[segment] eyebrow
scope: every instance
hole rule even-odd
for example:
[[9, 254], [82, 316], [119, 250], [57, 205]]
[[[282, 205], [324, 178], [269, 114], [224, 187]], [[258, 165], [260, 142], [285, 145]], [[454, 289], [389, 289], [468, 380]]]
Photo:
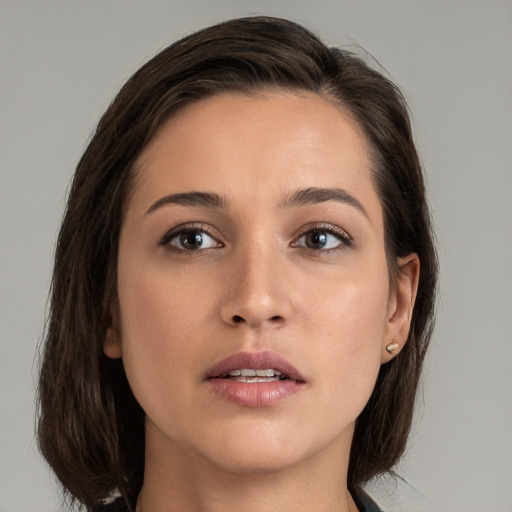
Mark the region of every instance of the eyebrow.
[[[337, 201], [354, 207], [359, 210], [368, 218], [368, 215], [362, 204], [353, 196], [343, 189], [335, 188], [329, 188], [312, 187], [298, 190], [278, 205], [282, 208], [312, 204], [317, 204], [330, 201]], [[226, 208], [226, 200], [218, 194], [206, 192], [182, 192], [167, 195], [159, 199], [146, 211], [146, 215], [166, 205], [171, 204], [215, 208]]]
[[284, 207], [299, 206], [310, 204], [317, 204], [330, 201], [337, 201], [354, 207], [360, 211], [368, 218], [369, 218], [367, 213], [360, 201], [343, 189], [337, 188], [329, 188], [309, 187], [311, 188], [302, 189], [297, 191], [283, 202], [280, 206]]
[[168, 195], [163, 197], [158, 200], [146, 211], [146, 215], [166, 205], [171, 204], [190, 206], [200, 206], [214, 208], [221, 208], [225, 207], [225, 200], [220, 196], [214, 193], [200, 192], [186, 192], [182, 193], [177, 193]]

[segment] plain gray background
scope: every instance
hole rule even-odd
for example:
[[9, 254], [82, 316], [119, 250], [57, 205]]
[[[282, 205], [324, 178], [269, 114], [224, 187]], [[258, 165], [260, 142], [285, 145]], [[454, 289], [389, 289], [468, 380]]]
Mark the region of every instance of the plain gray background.
[[1, 328], [0, 512], [46, 512], [58, 510], [58, 490], [36, 450], [33, 433], [35, 348], [42, 331], [53, 248], [70, 176], [96, 122], [121, 84], [149, 57], [177, 38], [206, 25], [240, 15], [261, 13], [291, 18], [320, 33], [329, 42], [339, 45], [359, 44], [373, 55], [404, 90], [413, 112], [416, 140], [426, 169], [430, 198], [437, 227], [442, 269], [438, 324], [424, 379], [424, 389], [416, 425], [399, 472], [441, 512], [512, 512], [512, 408], [511, 403], [512, 325], [512, 1], [326, 0], [264, 1], [0, 0], [0, 195], [0, 293]]

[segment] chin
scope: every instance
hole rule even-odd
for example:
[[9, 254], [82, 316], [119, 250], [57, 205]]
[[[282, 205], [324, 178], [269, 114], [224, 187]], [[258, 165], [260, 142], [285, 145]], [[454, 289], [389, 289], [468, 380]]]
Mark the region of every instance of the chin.
[[229, 457], [215, 457], [211, 462], [219, 469], [232, 474], [245, 475], [271, 474], [284, 471], [296, 465], [301, 459], [301, 457], [290, 457], [290, 454], [270, 453], [267, 449], [266, 453], [261, 451], [256, 454], [251, 453], [239, 454], [237, 455], [232, 453]]
[[318, 438], [312, 439], [304, 432], [297, 431], [291, 432], [284, 432], [268, 426], [266, 428], [261, 425], [255, 429], [250, 428], [242, 436], [240, 432], [226, 432], [223, 437], [218, 437], [216, 443], [204, 447], [203, 454], [218, 468], [233, 474], [269, 474], [284, 471], [293, 467], [310, 458], [315, 453], [322, 451], [323, 446]]

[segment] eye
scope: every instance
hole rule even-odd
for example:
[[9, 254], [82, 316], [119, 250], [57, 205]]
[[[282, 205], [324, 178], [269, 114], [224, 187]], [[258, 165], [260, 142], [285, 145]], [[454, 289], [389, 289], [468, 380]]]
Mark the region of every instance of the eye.
[[322, 250], [326, 251], [340, 248], [350, 247], [352, 244], [352, 238], [347, 233], [340, 229], [333, 227], [328, 229], [322, 228], [317, 228], [309, 230], [298, 238], [296, 242], [292, 245], [318, 251]]
[[203, 250], [216, 247], [220, 247], [223, 245], [202, 228], [192, 228], [180, 227], [172, 230], [164, 236], [160, 242], [160, 245], [165, 246], [170, 246], [178, 250], [185, 251], [194, 251]]
[[207, 249], [216, 246], [217, 242], [210, 236], [206, 233], [201, 231], [189, 231], [181, 233], [172, 239], [169, 243], [172, 245], [181, 249], [190, 250]]

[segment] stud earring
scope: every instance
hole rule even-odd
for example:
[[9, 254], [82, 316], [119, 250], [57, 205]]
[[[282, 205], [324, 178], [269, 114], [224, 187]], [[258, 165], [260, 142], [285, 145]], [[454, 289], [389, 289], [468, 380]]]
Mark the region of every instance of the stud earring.
[[393, 354], [395, 351], [399, 346], [399, 345], [395, 343], [391, 343], [386, 346], [386, 349], [388, 353]]

